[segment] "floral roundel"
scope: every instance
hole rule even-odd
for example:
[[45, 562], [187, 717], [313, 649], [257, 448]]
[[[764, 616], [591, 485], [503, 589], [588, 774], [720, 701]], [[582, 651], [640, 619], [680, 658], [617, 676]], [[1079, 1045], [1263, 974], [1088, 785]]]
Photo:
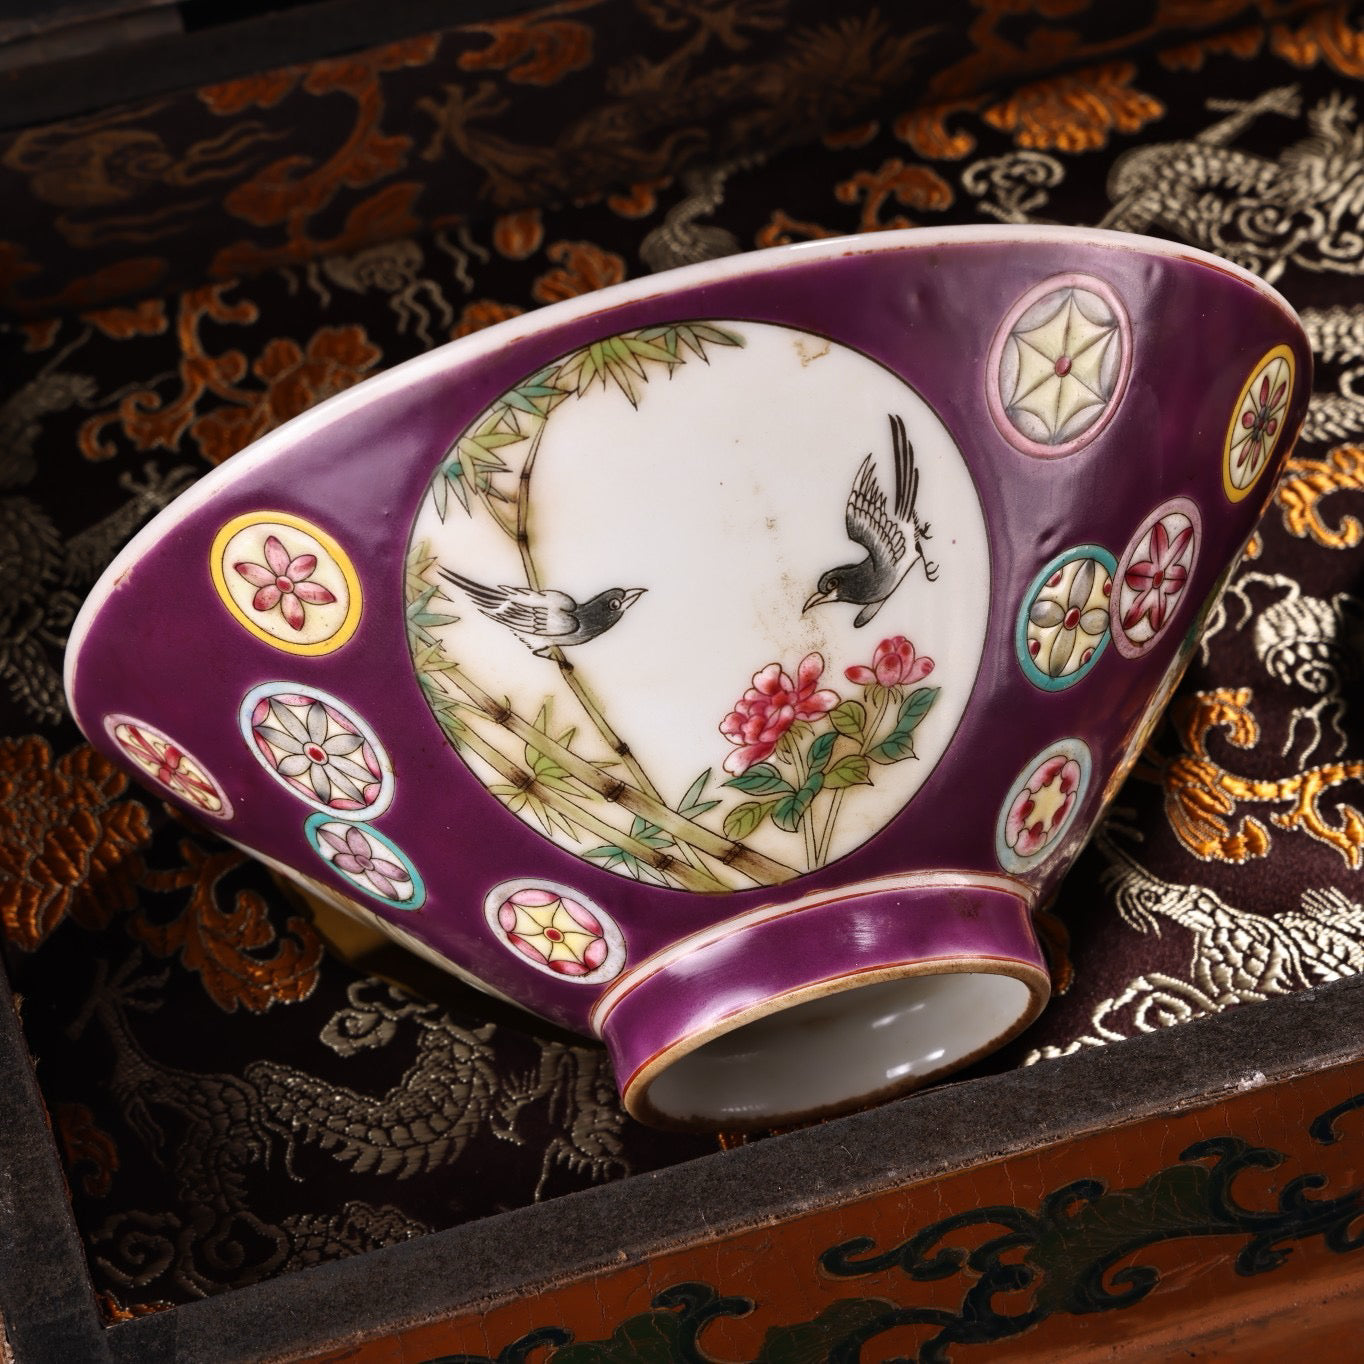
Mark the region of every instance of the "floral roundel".
[[626, 944], [618, 927], [602, 910], [590, 904], [581, 893], [566, 886], [546, 881], [509, 881], [496, 886], [484, 900], [486, 922], [498, 940], [538, 971], [580, 984], [597, 984], [612, 979], [623, 968]]
[[315, 525], [284, 512], [270, 511], [238, 516], [219, 529], [210, 553], [210, 571], [220, 598], [236, 620], [253, 635], [286, 652], [315, 657], [335, 651], [351, 638], [361, 617], [360, 581], [348, 556], [331, 536]]
[[232, 808], [228, 798], [219, 784], [201, 763], [157, 728], [127, 715], [111, 714], [104, 718], [105, 730], [123, 754], [161, 786], [199, 813], [226, 820], [232, 818]]
[[324, 862], [343, 877], [349, 885], [393, 908], [415, 910], [424, 902], [426, 892], [422, 878], [406, 855], [390, 840], [368, 825], [338, 819], [317, 812], [305, 822], [304, 831], [310, 845]]
[[1033, 456], [1054, 457], [1072, 453], [1094, 439], [1112, 418], [1123, 396], [1131, 366], [1131, 331], [1126, 309], [1114, 288], [1102, 279], [1081, 274], [1065, 274], [1042, 281], [1016, 302], [1002, 322], [993, 341], [986, 373], [988, 406], [999, 430], [1015, 447]]
[[1057, 852], [1063, 841], [1063, 836], [1073, 827], [1088, 790], [1093, 771], [1089, 747], [1076, 737], [1058, 740], [1041, 751], [1025, 766], [1011, 788], [998, 817], [996, 832], [996, 854], [1005, 871], [1022, 874]]
[[1243, 499], [1251, 490], [1268, 464], [1283, 435], [1283, 421], [1292, 393], [1295, 367], [1293, 353], [1285, 344], [1271, 349], [1256, 366], [1242, 389], [1228, 429], [1223, 456], [1223, 484], [1226, 495], [1233, 502]]
[[288, 790], [319, 811], [352, 819], [373, 817], [387, 808], [392, 798], [394, 782], [390, 761], [368, 725], [345, 704], [329, 694], [297, 683], [275, 682], [254, 687], [243, 700], [238, 718], [244, 738], [265, 769]]
[[1111, 623], [1115, 647], [1126, 657], [1135, 658], [1145, 653], [1162, 636], [1185, 600], [1189, 580], [1196, 562], [1201, 538], [1201, 516], [1194, 502], [1180, 496], [1161, 505], [1149, 514], [1133, 537], [1119, 562], [1111, 605]]
[[1077, 683], [1090, 671], [1108, 644], [1110, 632], [1110, 598], [1116, 561], [1107, 550], [1095, 545], [1081, 545], [1066, 551], [1049, 562], [1034, 579], [1025, 596], [1016, 627], [1016, 646], [1022, 670], [1033, 684], [1047, 690], [1061, 690]]

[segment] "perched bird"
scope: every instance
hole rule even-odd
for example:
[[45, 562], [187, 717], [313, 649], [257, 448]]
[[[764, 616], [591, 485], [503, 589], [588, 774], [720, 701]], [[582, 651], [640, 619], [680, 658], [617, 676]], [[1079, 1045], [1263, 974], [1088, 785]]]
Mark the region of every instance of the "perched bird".
[[464, 592], [485, 616], [505, 626], [539, 657], [547, 657], [553, 647], [565, 648], [585, 643], [611, 628], [646, 589], [608, 588], [580, 604], [569, 594], [554, 590], [541, 590], [505, 585], [489, 587], [442, 568], [441, 575]]
[[[901, 416], [889, 414], [894, 460], [893, 508], [878, 480], [872, 454], [868, 454], [859, 468], [846, 504], [845, 519], [848, 537], [867, 552], [862, 561], [838, 566], [821, 575], [816, 592], [805, 602], [804, 612], [821, 603], [840, 601], [862, 605], [853, 623], [858, 628], [868, 623], [916, 564], [922, 563], [927, 581], [936, 581], [938, 566], [925, 557], [921, 543], [931, 537], [928, 524], [920, 521], [915, 510], [919, 476]], [[914, 553], [911, 558], [907, 550], [912, 539]]]

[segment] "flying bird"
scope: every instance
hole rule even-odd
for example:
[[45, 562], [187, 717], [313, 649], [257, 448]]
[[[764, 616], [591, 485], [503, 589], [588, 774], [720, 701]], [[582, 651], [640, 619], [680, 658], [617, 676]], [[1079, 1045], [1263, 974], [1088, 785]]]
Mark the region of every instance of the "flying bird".
[[553, 647], [566, 648], [587, 642], [611, 628], [646, 589], [609, 588], [580, 603], [566, 592], [505, 585], [489, 587], [442, 568], [441, 575], [464, 592], [485, 616], [503, 625], [520, 639], [536, 656], [547, 657]]
[[817, 590], [805, 603], [803, 612], [821, 603], [840, 601], [862, 605], [854, 621], [854, 627], [866, 626], [915, 565], [922, 563], [927, 581], [936, 581], [939, 566], [926, 558], [921, 544], [931, 536], [929, 524], [920, 521], [915, 509], [919, 479], [912, 445], [908, 439], [902, 418], [897, 415], [889, 414], [894, 461], [893, 503], [888, 505], [887, 496], [878, 479], [873, 456], [868, 453], [859, 468], [846, 504], [845, 517], [848, 538], [867, 551], [864, 560], [831, 568], [820, 577]]

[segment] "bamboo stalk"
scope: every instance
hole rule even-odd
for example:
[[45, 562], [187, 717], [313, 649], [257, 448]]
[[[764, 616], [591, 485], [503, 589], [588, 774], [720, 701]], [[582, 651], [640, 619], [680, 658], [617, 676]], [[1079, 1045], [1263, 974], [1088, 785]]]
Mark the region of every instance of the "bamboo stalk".
[[[591, 722], [609, 748], [621, 760], [636, 786], [647, 795], [663, 804], [662, 795], [628, 745], [614, 730], [601, 707], [577, 675], [573, 665], [558, 646], [550, 646], [544, 654], [559, 667], [564, 683], [574, 695]], [[542, 591], [542, 585], [530, 546], [529, 528], [530, 508], [529, 487], [542, 438], [547, 425], [547, 418], [535, 431], [517, 479], [515, 537], [529, 588]], [[699, 868], [701, 864], [693, 849], [679, 842], [679, 852], [683, 858]]]
[[798, 870], [714, 832], [675, 812], [656, 796], [605, 773], [589, 761], [567, 749], [482, 690], [455, 663], [445, 663], [441, 670], [481, 713], [554, 760], [572, 776], [607, 801], [618, 804], [670, 833], [680, 846], [684, 842], [761, 885], [784, 883], [800, 874]]
[[[665, 876], [672, 878], [687, 890], [711, 893], [733, 889], [707, 872], [679, 862], [664, 850], [651, 847], [619, 831], [578, 805], [566, 795], [540, 783], [530, 771], [506, 756], [470, 728], [459, 735], [459, 742], [467, 746], [502, 777], [507, 783], [536, 797], [582, 828], [630, 853]], [[471, 706], [478, 714], [483, 714], [480, 708]]]

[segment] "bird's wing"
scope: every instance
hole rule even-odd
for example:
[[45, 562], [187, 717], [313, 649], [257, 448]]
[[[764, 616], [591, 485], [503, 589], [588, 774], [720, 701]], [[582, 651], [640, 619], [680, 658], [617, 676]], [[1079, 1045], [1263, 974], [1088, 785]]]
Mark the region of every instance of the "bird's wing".
[[919, 477], [913, 447], [908, 439], [903, 419], [898, 414], [890, 414], [890, 421], [894, 459], [895, 481], [895, 516], [902, 524], [911, 521], [916, 503]]
[[578, 626], [577, 603], [569, 594], [552, 590], [542, 591], [508, 585], [489, 587], [442, 568], [442, 575], [461, 589], [485, 615], [517, 633], [549, 639], [574, 633]]
[[905, 534], [889, 510], [885, 493], [877, 479], [873, 457], [868, 454], [860, 467], [847, 502], [845, 517], [848, 537], [864, 548], [876, 563], [896, 563], [904, 557], [906, 550]]

